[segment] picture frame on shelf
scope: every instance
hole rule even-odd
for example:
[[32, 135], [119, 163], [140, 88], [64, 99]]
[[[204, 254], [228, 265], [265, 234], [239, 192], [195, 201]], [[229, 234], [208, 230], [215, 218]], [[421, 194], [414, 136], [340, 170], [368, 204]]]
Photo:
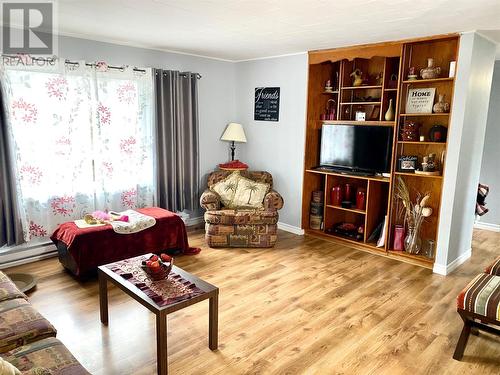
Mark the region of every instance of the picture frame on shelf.
[[414, 155], [403, 155], [398, 158], [398, 171], [400, 172], [411, 173], [415, 173], [416, 169], [417, 169], [418, 157]]
[[411, 88], [408, 90], [408, 94], [405, 111], [407, 114], [418, 113], [432, 113], [433, 109], [436, 88]]
[[366, 112], [360, 111], [356, 111], [355, 114], [355, 121], [366, 121]]

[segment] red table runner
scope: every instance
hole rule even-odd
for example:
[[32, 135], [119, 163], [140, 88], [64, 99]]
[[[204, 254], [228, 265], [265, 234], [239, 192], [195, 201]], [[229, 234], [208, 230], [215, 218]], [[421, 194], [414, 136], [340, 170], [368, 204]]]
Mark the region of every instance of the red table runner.
[[142, 260], [148, 260], [149, 256], [140, 256], [128, 259], [106, 265], [106, 267], [118, 275], [122, 277], [142, 291], [160, 307], [189, 299], [204, 293], [203, 290], [199, 289], [195, 284], [185, 279], [181, 276], [171, 271], [167, 278], [160, 280], [152, 280], [148, 274], [141, 268]]

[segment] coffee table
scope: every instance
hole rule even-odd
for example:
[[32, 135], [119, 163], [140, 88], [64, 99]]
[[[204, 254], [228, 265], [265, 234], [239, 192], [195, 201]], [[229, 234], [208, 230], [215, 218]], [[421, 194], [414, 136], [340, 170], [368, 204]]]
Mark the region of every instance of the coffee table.
[[[156, 315], [157, 362], [157, 374], [164, 375], [168, 373], [167, 349], [167, 315], [174, 312], [207, 299], [209, 300], [209, 348], [215, 351], [218, 347], [218, 288], [185, 271], [174, 265], [172, 269], [171, 273], [178, 275], [185, 281], [187, 281], [195, 285], [198, 293], [192, 297], [187, 298], [179, 301], [170, 301], [156, 302], [142, 290], [132, 282], [111, 269], [119, 262], [98, 267], [100, 310], [100, 317], [101, 321], [104, 325], [108, 325], [108, 303], [107, 282], [109, 281], [152, 312]], [[152, 254], [148, 254], [141, 257], [131, 258], [125, 261], [133, 260], [137, 258], [148, 258]]]

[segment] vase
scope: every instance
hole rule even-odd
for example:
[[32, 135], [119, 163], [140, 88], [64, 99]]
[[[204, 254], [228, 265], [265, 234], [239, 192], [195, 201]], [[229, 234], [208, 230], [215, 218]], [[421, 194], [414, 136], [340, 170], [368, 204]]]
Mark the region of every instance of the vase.
[[353, 190], [353, 186], [351, 184], [347, 183], [346, 183], [344, 187], [344, 196], [343, 198], [344, 200], [352, 203]]
[[434, 59], [432, 58], [427, 58], [428, 64], [429, 65], [425, 68], [421, 69], [420, 74], [423, 80], [424, 79], [433, 79], [438, 77], [441, 72], [441, 68], [439, 67], [435, 67], [434, 64]]
[[364, 211], [366, 206], [366, 189], [364, 188], [358, 188], [356, 194], [356, 209]]
[[432, 126], [429, 131], [429, 138], [431, 142], [446, 142], [447, 132], [447, 128], [444, 126], [438, 124], [433, 126]]
[[412, 254], [419, 254], [421, 250], [422, 244], [422, 242], [420, 236], [420, 229], [421, 228], [410, 225], [409, 227], [408, 225], [408, 232], [405, 239], [404, 244], [404, 248], [407, 253]]
[[400, 251], [404, 251], [405, 229], [403, 225], [396, 225], [394, 229], [394, 239], [393, 250]]
[[435, 255], [435, 242], [436, 241], [428, 239], [430, 240], [427, 240], [427, 244], [424, 255], [431, 259], [433, 259]]
[[434, 103], [433, 109], [434, 113], [446, 113], [448, 112], [450, 108], [450, 104], [446, 102], [444, 102], [444, 95], [442, 94], [440, 94], [438, 98], [438, 101], [435, 105]]
[[341, 205], [343, 198], [341, 186], [334, 186], [331, 191], [331, 204], [335, 206], [341, 206]]
[[420, 125], [416, 123], [413, 121], [406, 121], [403, 125], [403, 130], [402, 128], [401, 135], [402, 141], [417, 141], [419, 138], [419, 131]]
[[389, 105], [387, 110], [385, 114], [385, 120], [388, 121], [393, 121], [394, 119], [394, 110], [393, 105], [393, 101], [392, 97], [389, 101]]

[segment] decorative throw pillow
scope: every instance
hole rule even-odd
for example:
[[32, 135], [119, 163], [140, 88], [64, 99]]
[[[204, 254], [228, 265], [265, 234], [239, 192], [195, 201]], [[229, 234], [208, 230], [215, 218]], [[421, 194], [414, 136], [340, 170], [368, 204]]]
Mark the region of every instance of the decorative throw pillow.
[[215, 192], [220, 196], [222, 204], [227, 207], [229, 207], [234, 197], [237, 188], [238, 182], [241, 177], [239, 172], [233, 172], [228, 176], [224, 179], [211, 186], [210, 189]]
[[21, 375], [21, 372], [14, 366], [0, 357], [0, 374], [5, 375]]
[[234, 197], [230, 205], [231, 208], [246, 208], [259, 209], [263, 207], [263, 201], [265, 196], [270, 189], [270, 185], [266, 183], [262, 183], [254, 181], [250, 179], [240, 176]]

